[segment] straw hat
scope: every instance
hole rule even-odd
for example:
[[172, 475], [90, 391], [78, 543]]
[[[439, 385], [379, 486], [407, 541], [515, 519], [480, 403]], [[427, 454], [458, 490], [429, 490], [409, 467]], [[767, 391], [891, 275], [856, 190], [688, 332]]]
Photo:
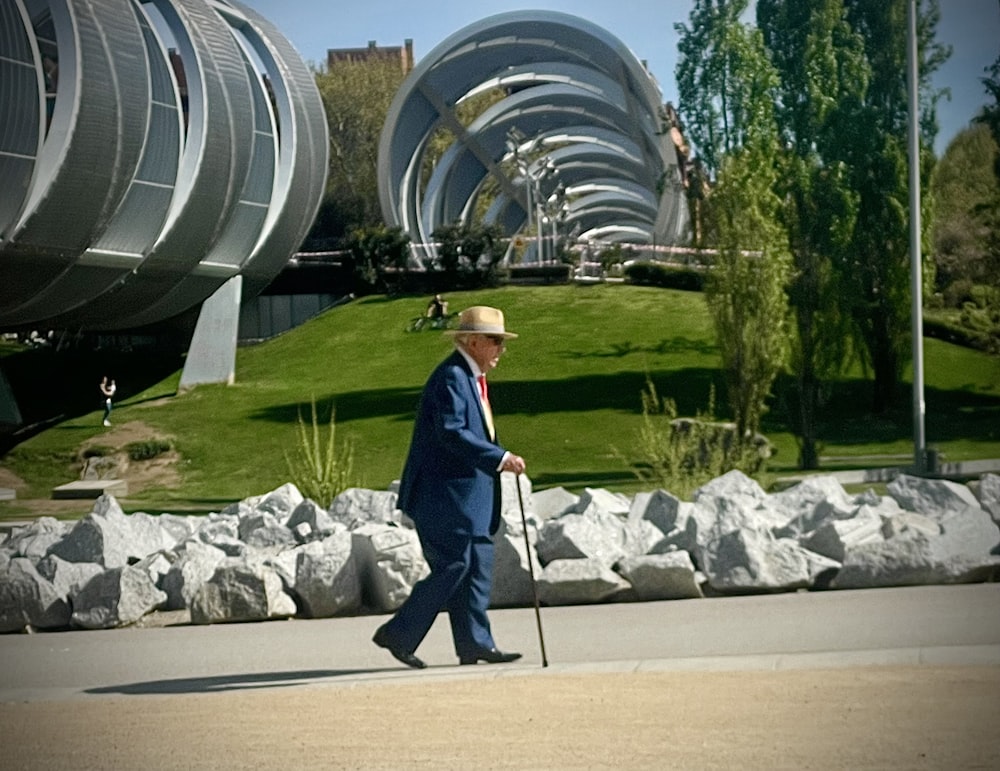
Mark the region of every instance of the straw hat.
[[517, 334], [505, 331], [503, 312], [498, 309], [487, 306], [473, 306], [462, 311], [459, 315], [459, 326], [454, 329], [445, 330], [445, 334], [453, 336], [463, 334], [480, 334], [502, 337], [506, 339], [517, 338]]

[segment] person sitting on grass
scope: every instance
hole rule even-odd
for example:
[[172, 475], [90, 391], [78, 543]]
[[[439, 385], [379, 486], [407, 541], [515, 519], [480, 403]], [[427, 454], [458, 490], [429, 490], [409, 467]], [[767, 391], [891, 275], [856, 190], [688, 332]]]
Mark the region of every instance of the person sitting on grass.
[[440, 294], [435, 294], [428, 306], [425, 315], [438, 325], [445, 320], [447, 313], [448, 303], [442, 298]]

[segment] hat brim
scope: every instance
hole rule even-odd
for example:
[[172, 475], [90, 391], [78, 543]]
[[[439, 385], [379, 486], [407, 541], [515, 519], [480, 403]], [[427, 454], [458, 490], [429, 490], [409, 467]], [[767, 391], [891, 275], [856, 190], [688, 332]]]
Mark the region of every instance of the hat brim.
[[501, 337], [505, 339], [513, 339], [518, 337], [518, 334], [510, 332], [487, 329], [466, 329], [459, 328], [444, 330], [444, 334], [452, 337], [463, 334], [481, 335], [495, 337]]

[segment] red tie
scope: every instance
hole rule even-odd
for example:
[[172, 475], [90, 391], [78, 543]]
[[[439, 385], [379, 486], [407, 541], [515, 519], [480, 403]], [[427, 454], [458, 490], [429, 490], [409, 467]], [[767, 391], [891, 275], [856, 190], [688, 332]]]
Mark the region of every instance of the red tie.
[[481, 400], [487, 425], [491, 439], [495, 438], [495, 432], [491, 407], [489, 402], [487, 385], [485, 375], [481, 373], [478, 377], [478, 382]]

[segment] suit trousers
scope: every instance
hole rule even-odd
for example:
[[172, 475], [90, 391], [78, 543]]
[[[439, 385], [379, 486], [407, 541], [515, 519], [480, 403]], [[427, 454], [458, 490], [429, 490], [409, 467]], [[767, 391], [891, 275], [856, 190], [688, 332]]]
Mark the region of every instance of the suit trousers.
[[388, 637], [405, 651], [413, 653], [429, 631], [438, 613], [444, 609], [448, 611], [455, 650], [459, 657], [475, 655], [479, 650], [495, 648], [487, 615], [492, 581], [494, 546], [490, 536], [471, 536], [450, 532], [440, 533], [418, 527], [417, 532], [431, 573], [416, 584], [408, 598], [385, 627]]

